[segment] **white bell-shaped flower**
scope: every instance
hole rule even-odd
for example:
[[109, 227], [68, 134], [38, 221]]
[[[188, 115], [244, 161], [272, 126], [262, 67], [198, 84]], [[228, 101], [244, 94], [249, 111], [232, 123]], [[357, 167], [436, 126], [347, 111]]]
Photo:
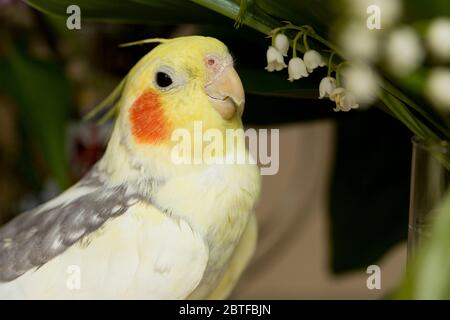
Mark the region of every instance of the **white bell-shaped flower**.
[[431, 24], [427, 32], [427, 40], [428, 46], [433, 54], [433, 55], [442, 60], [446, 61], [450, 61], [450, 18], [446, 17], [442, 17], [434, 20]]
[[348, 91], [346, 91], [340, 98], [338, 107], [340, 108], [340, 111], [344, 111], [345, 112], [352, 110], [350, 109], [355, 109], [359, 108], [359, 104], [358, 104], [354, 95], [354, 94]]
[[440, 67], [432, 70], [429, 75], [426, 83], [425, 90], [426, 95], [435, 106], [448, 114], [450, 111], [450, 69], [444, 67]]
[[319, 52], [318, 52], [314, 50], [308, 50], [304, 55], [303, 59], [309, 73], [314, 72], [312, 71], [318, 67], [322, 67], [326, 65], [326, 63], [324, 62], [322, 57]]
[[368, 106], [372, 104], [376, 99], [379, 91], [379, 80], [378, 76], [374, 70], [370, 65], [363, 63], [355, 63], [345, 68], [342, 72], [343, 85], [346, 89], [354, 94], [357, 101], [364, 106]]
[[275, 38], [275, 47], [283, 56], [287, 56], [287, 55], [289, 48], [289, 41], [286, 35], [282, 33], [278, 33]]
[[387, 61], [392, 72], [399, 76], [405, 76], [415, 71], [425, 58], [425, 53], [420, 41], [419, 37], [412, 27], [407, 26], [399, 29], [391, 33], [387, 39], [386, 52]]
[[339, 30], [336, 39], [345, 56], [352, 60], [356, 60], [373, 62], [377, 60], [381, 46], [379, 39], [378, 33], [373, 30], [368, 29], [366, 25], [359, 20], [355, 21], [352, 21], [343, 25]]
[[284, 59], [282, 55], [275, 47], [271, 46], [270, 46], [267, 51], [266, 55], [267, 59], [267, 66], [268, 67], [264, 68], [270, 72], [276, 71], [279, 71], [287, 67], [284, 61]]
[[320, 94], [319, 99], [328, 98], [329, 98], [336, 87], [336, 82], [335, 78], [331, 77], [326, 77], [322, 79], [319, 85], [319, 92]]
[[297, 80], [304, 77], [308, 77], [309, 73], [307, 71], [306, 65], [302, 59], [298, 57], [294, 57], [289, 61], [288, 68], [288, 73], [289, 77], [288, 80], [292, 82], [292, 81]]
[[341, 87], [337, 87], [339, 88], [335, 88], [331, 93], [329, 97], [330, 99], [330, 100], [335, 102], [340, 99], [340, 96], [345, 93], [345, 89]]
[[356, 101], [356, 99], [354, 95], [350, 92], [341, 87], [334, 89], [330, 97], [330, 99], [336, 103], [336, 107], [333, 110], [336, 112], [340, 111], [347, 112], [353, 109], [359, 108], [359, 104]]

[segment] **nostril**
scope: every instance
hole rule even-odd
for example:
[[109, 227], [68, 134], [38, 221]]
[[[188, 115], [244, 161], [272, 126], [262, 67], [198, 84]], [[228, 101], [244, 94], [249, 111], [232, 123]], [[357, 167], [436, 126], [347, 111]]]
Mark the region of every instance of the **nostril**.
[[210, 57], [207, 61], [207, 63], [209, 66], [213, 66], [215, 63], [215, 59], [211, 58]]

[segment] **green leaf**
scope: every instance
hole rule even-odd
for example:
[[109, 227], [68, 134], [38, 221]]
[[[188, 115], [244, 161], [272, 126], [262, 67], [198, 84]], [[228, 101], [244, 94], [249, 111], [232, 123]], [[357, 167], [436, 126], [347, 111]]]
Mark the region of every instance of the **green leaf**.
[[18, 50], [11, 50], [8, 54], [5, 61], [2, 61], [2, 71], [0, 75], [0, 89], [13, 99], [19, 109], [30, 144], [36, 146], [45, 160], [49, 171], [62, 188], [69, 186], [70, 182], [68, 171], [68, 163], [65, 150], [65, 131], [70, 103], [70, 88], [62, 69], [54, 63], [32, 59]]
[[26, 0], [30, 5], [46, 13], [63, 17], [68, 17], [66, 10], [69, 5], [78, 5], [81, 10], [81, 15], [82, 19], [101, 21], [129, 23], [158, 24], [204, 23], [216, 23], [224, 19], [219, 15], [207, 9], [187, 1], [167, 0], [122, 0], [118, 1], [106, 0]]

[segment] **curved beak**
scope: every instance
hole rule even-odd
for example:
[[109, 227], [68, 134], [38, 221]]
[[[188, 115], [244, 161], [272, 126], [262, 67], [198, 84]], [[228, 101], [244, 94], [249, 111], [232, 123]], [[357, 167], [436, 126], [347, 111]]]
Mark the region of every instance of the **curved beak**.
[[215, 77], [205, 86], [205, 91], [210, 99], [215, 110], [221, 115], [223, 119], [228, 120], [232, 118], [237, 112], [240, 117], [244, 111], [245, 97], [243, 86], [239, 77], [232, 65], [228, 65]]

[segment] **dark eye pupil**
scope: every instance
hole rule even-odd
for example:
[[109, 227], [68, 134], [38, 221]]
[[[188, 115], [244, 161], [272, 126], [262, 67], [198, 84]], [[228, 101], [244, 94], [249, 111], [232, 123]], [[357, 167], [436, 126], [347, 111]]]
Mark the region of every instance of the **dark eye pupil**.
[[172, 80], [170, 76], [166, 73], [162, 72], [158, 72], [156, 75], [156, 81], [158, 85], [159, 86], [163, 88], [170, 86], [172, 84]]

